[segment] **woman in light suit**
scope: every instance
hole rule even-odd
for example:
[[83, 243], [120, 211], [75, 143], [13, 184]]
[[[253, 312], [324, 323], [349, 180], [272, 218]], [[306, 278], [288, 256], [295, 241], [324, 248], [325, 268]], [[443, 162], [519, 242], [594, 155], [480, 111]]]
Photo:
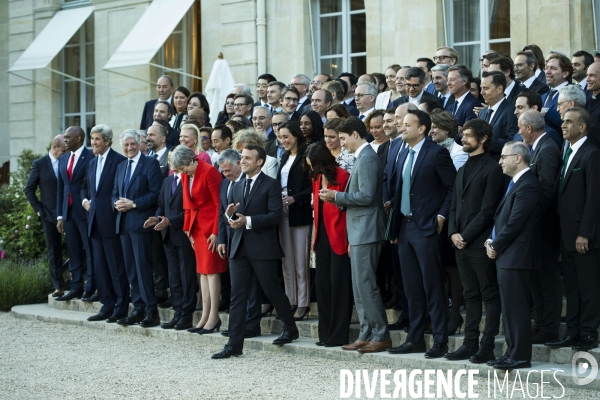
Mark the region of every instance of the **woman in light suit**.
[[[254, 128], [248, 128], [237, 132], [234, 137], [232, 147], [240, 152], [244, 149], [247, 144], [253, 144], [264, 148], [265, 146], [264, 140], [261, 134], [257, 132]], [[277, 178], [277, 172], [279, 167], [279, 163], [276, 158], [267, 155], [267, 157], [261, 171], [267, 175], [275, 179]]]
[[388, 67], [385, 72], [385, 76], [388, 89], [377, 96], [375, 104], [375, 109], [387, 109], [390, 103], [403, 95], [398, 92], [396, 85], [396, 78], [397, 72], [401, 69], [401, 65], [395, 64]]

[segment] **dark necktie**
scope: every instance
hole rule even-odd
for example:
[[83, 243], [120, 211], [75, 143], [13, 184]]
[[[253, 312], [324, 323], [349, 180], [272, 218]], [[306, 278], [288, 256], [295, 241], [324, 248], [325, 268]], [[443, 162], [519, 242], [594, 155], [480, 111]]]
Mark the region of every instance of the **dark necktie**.
[[557, 92], [557, 90], [553, 89], [551, 89], [550, 92], [549, 92], [545, 102], [544, 107], [548, 107], [548, 106], [552, 101]]
[[244, 200], [246, 200], [250, 192], [252, 181], [252, 179], [246, 179], [246, 183], [244, 195]]
[[158, 154], [154, 153], [153, 156], [155, 159], [158, 159]]
[[360, 120], [363, 121], [364, 121], [365, 117], [365, 115], [361, 115], [363, 114], [359, 115]]
[[178, 182], [178, 178], [175, 174], [172, 183], [172, 194], [174, 194], [177, 188]]
[[563, 166], [561, 172], [559, 184], [560, 189], [562, 189], [568, 163], [570, 157], [573, 151], [571, 146], [570, 145], [567, 149], [563, 162]]
[[491, 118], [494, 111], [494, 110], [490, 108], [489, 107], [488, 112], [486, 116], [486, 122], [490, 123]]
[[452, 105], [451, 110], [451, 114], [455, 116], [457, 111], [458, 105], [458, 101], [455, 101]]
[[531, 146], [530, 153], [530, 163], [532, 159], [533, 161], [533, 159], [535, 152], [534, 148], [532, 147]]
[[130, 181], [131, 169], [133, 161], [131, 158], [128, 162], [125, 174], [123, 195], [126, 195], [129, 185]]
[[[67, 171], [67, 174], [70, 182], [72, 180], [74, 163], [75, 159], [75, 153], [72, 153]], [[68, 202], [68, 206], [72, 206], [72, 196], [70, 192], [69, 193]]]

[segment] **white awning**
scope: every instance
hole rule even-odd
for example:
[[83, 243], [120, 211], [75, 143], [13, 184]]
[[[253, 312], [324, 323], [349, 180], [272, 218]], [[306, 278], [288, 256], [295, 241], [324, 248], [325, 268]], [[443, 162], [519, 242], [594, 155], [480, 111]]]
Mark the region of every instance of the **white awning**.
[[149, 65], [151, 60], [173, 31], [187, 12], [195, 0], [153, 0], [144, 13], [124, 40], [106, 64], [103, 69], [111, 69], [143, 65]]
[[85, 22], [94, 10], [93, 6], [84, 7], [58, 11], [45, 27], [24, 52], [10, 68], [8, 72], [42, 69], [46, 68], [67, 43]]

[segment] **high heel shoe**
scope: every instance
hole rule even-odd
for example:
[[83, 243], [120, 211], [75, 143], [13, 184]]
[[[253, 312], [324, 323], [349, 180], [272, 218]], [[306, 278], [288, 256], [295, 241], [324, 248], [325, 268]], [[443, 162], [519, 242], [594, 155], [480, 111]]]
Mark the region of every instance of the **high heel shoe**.
[[203, 328], [196, 333], [200, 334], [210, 334], [216, 332], [214, 331], [219, 332], [221, 326], [222, 320], [221, 322], [220, 318], [216, 325], [212, 328], [211, 329], [207, 329]]
[[187, 332], [193, 333], [197, 333], [204, 328], [204, 324], [202, 327], [195, 327], [187, 329]]
[[270, 317], [271, 316], [274, 309], [274, 307], [271, 303], [264, 313], [261, 308], [262, 317], [266, 317], [268, 313]]
[[296, 321], [300, 321], [304, 319], [310, 309], [310, 307], [306, 307], [303, 314], [302, 315], [298, 317], [294, 316], [294, 320]]
[[462, 326], [464, 322], [464, 320], [462, 316], [460, 316], [460, 319], [455, 323], [453, 324], [450, 320], [447, 328], [448, 336], [456, 335], [458, 329], [458, 334], [460, 334]]

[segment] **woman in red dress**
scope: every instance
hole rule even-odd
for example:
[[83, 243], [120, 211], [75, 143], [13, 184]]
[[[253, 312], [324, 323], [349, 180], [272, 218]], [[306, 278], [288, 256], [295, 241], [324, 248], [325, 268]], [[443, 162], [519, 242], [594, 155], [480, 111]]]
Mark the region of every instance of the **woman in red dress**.
[[197, 269], [202, 293], [203, 309], [202, 316], [197, 326], [189, 331], [202, 334], [211, 333], [220, 328], [221, 322], [218, 313], [218, 308], [220, 297], [220, 274], [227, 271], [227, 260], [220, 257], [217, 251], [218, 236], [219, 193], [222, 179], [221, 175], [216, 168], [203, 162], [199, 162], [197, 156], [193, 150], [183, 145], [178, 145], [171, 155], [172, 168], [178, 172], [182, 173], [181, 180], [183, 191], [184, 225], [183, 229], [189, 237], [195, 252]]

